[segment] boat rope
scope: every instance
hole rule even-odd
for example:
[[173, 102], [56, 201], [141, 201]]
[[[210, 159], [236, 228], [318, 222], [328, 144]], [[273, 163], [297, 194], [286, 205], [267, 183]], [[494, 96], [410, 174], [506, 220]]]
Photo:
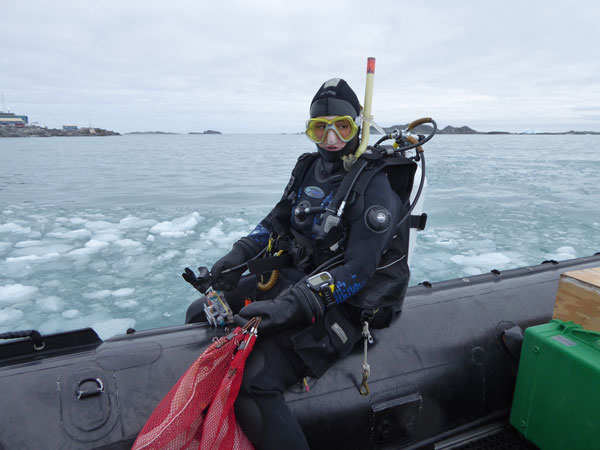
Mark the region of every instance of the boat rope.
[[365, 396], [370, 394], [370, 390], [368, 384], [368, 379], [370, 375], [370, 366], [368, 363], [367, 355], [368, 351], [368, 345], [373, 343], [373, 338], [369, 330], [369, 323], [367, 319], [363, 323], [363, 328], [362, 335], [364, 339], [364, 360], [362, 368], [362, 382], [359, 388], [360, 394]]

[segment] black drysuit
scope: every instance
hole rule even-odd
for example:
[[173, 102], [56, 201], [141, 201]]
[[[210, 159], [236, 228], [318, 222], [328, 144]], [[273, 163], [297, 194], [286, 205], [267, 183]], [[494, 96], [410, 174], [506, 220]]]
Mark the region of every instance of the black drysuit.
[[[326, 311], [322, 320], [312, 325], [295, 326], [269, 336], [259, 335], [256, 345], [247, 362], [241, 389], [236, 404], [236, 416], [243, 430], [258, 449], [307, 449], [308, 445], [300, 427], [285, 403], [283, 395], [286, 389], [306, 376], [319, 377], [338, 359], [349, 353], [361, 337], [361, 309], [348, 302], [373, 276], [383, 253], [396, 232], [395, 226], [404, 210], [404, 205], [391, 187], [386, 174], [382, 170], [372, 177], [364, 193], [364, 203], [359, 214], [353, 214], [354, 219], [345, 224], [346, 239], [337, 251], [343, 253], [344, 259], [341, 265], [328, 270], [335, 281], [333, 296], [338, 304]], [[320, 214], [294, 215], [296, 206], [327, 206], [334, 196], [345, 173], [341, 165], [333, 166], [317, 158], [306, 172], [295, 195], [290, 214], [291, 228], [313, 242], [320, 225]], [[304, 282], [303, 278], [315, 269], [316, 262], [308, 269], [287, 268], [281, 270], [280, 277], [274, 288], [267, 292], [256, 291], [256, 276], [243, 278], [236, 292], [226, 292], [226, 297], [231, 300], [254, 294], [257, 300], [272, 299], [290, 285]], [[245, 240], [251, 240], [258, 250], [264, 248], [273, 229], [272, 219], [274, 215], [273, 210]], [[334, 322], [344, 330], [341, 336], [331, 327]]]

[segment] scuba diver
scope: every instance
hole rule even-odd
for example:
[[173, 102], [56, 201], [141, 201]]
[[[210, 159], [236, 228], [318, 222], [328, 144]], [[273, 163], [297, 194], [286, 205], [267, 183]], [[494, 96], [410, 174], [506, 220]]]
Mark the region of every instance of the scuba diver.
[[[235, 404], [236, 417], [244, 432], [257, 449], [308, 449], [308, 444], [300, 426], [287, 406], [283, 395], [287, 388], [308, 376], [316, 378], [322, 376], [335, 361], [347, 355], [360, 340], [365, 320], [373, 328], [385, 328], [401, 308], [410, 274], [407, 259], [410, 220], [398, 226], [409, 211], [409, 198], [415, 168], [403, 173], [411, 180], [391, 183], [383, 164], [363, 164], [360, 169], [344, 167], [344, 157], [354, 154], [360, 144], [361, 106], [355, 93], [343, 79], [333, 78], [323, 83], [312, 100], [305, 134], [316, 144], [317, 152], [302, 155], [298, 160], [282, 198], [250, 234], [235, 243], [231, 251], [216, 262], [210, 272], [212, 288], [222, 290], [239, 324], [260, 315], [259, 338], [246, 364], [241, 388]], [[203, 314], [203, 298], [189, 306], [186, 323], [198, 321]], [[251, 274], [241, 277], [247, 268]]]

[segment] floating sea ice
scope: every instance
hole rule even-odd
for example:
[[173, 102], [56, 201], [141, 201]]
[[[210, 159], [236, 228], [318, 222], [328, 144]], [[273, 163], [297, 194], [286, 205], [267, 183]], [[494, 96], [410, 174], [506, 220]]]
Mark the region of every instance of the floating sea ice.
[[30, 227], [23, 227], [15, 223], [7, 223], [5, 224], [1, 224], [0, 227], [0, 233], [8, 233], [27, 234], [31, 232], [32, 231]]
[[[88, 220], [81, 218], [77, 217], [75, 218], [71, 218], [67, 219], [70, 223], [78, 225], [84, 224], [88, 222]], [[56, 221], [59, 221], [59, 219], [65, 219], [61, 217], [62, 218], [57, 218]]]
[[0, 308], [0, 324], [11, 324], [21, 319], [24, 315], [23, 311], [10, 307], [5, 308]]
[[460, 238], [461, 236], [461, 232], [459, 231], [439, 231], [438, 234], [439, 237], [448, 239], [455, 238]]
[[80, 314], [79, 310], [75, 309], [70, 309], [61, 313], [62, 317], [68, 319], [72, 319], [76, 317]]
[[10, 305], [21, 301], [28, 300], [36, 294], [40, 290], [36, 287], [32, 286], [27, 286], [20, 284], [12, 284], [0, 286], [0, 304]]
[[195, 233], [194, 229], [202, 219], [198, 212], [190, 213], [192, 214], [177, 218], [172, 221], [164, 221], [153, 226], [150, 230], [151, 233], [156, 233], [163, 237], [169, 237], [178, 238], [190, 235]]
[[85, 228], [98, 232], [99, 231], [103, 231], [112, 229], [116, 226], [113, 223], [105, 221], [84, 221], [83, 225], [84, 223]]
[[15, 257], [10, 257], [6, 258], [6, 262], [11, 264], [18, 263], [44, 263], [52, 260], [56, 260], [60, 258], [60, 255], [57, 253], [49, 253], [40, 256], [36, 255], [30, 255]]
[[479, 268], [472, 266], [467, 266], [462, 269], [463, 274], [467, 276], [473, 276], [478, 275], [483, 273], [483, 271]]
[[128, 296], [134, 293], [135, 289], [133, 288], [122, 288], [112, 292], [112, 295], [116, 297], [123, 297]]
[[494, 267], [510, 263], [510, 259], [501, 253], [495, 252], [488, 253], [483, 253], [479, 255], [473, 255], [469, 256], [461, 255], [454, 255], [449, 259], [453, 262], [460, 265], [480, 267], [486, 267], [496, 268]]
[[8, 242], [0, 242], [0, 253], [8, 251], [12, 246], [12, 243]]
[[44, 311], [55, 312], [60, 311], [64, 306], [65, 302], [60, 297], [54, 296], [50, 296], [36, 300], [36, 304]]
[[151, 219], [143, 219], [133, 216], [128, 216], [125, 218], [120, 220], [119, 225], [118, 223], [119, 228], [126, 229], [136, 229], [147, 228], [152, 227], [158, 223], [158, 221]]
[[77, 257], [81, 256], [87, 256], [96, 253], [102, 249], [109, 246], [109, 242], [101, 241], [95, 239], [91, 239], [85, 244], [84, 248], [81, 248], [73, 250], [66, 255], [71, 256]]
[[62, 239], [74, 239], [89, 238], [92, 234], [90, 230], [84, 229], [75, 229], [77, 230], [63, 231], [53, 231], [46, 234], [47, 237]]
[[121, 247], [140, 247], [141, 243], [137, 241], [130, 239], [121, 239], [114, 242], [117, 245]]
[[27, 240], [25, 241], [18, 241], [13, 245], [17, 248], [23, 248], [39, 246], [41, 241], [37, 240]]
[[148, 235], [146, 239], [147, 241], [152, 242], [156, 239], [155, 238], [154, 235]]
[[115, 335], [120, 334], [124, 334], [128, 328], [134, 328], [136, 321], [132, 318], [115, 318], [92, 324], [92, 327], [103, 341]]
[[51, 314], [47, 317], [45, 317], [43, 322], [39, 326], [38, 331], [43, 335], [47, 334], [56, 333], [60, 331], [64, 331], [64, 325], [61, 318], [58, 314]]
[[63, 254], [68, 252], [74, 248], [73, 245], [65, 244], [58, 244], [47, 241], [33, 240], [29, 241], [23, 241], [15, 244], [16, 249], [12, 253], [13, 256], [28, 256], [33, 255], [38, 256], [42, 256], [50, 254]]
[[226, 222], [237, 225], [246, 225], [248, 224], [247, 220], [240, 218], [225, 218]]
[[133, 308], [137, 306], [138, 306], [138, 301], [137, 301], [133, 299], [128, 299], [124, 300], [120, 300], [115, 302], [115, 305], [120, 308], [124, 309]]
[[156, 258], [160, 261], [168, 261], [172, 259], [176, 256], [180, 254], [181, 254], [181, 252], [177, 250], [169, 250], [164, 253], [160, 255]]
[[122, 239], [121, 230], [106, 230], [93, 235], [92, 239], [95, 240], [108, 243], [115, 242]]
[[574, 258], [576, 254], [575, 248], [568, 246], [564, 246], [557, 249], [557, 253], [564, 253], [573, 255]]
[[228, 248], [236, 241], [244, 236], [248, 235], [249, 230], [238, 230], [225, 234], [221, 228], [222, 226], [222, 222], [218, 222], [218, 223], [207, 231], [208, 232], [201, 233], [200, 237], [205, 240], [212, 242], [222, 248]]
[[90, 293], [83, 293], [82, 296], [87, 299], [103, 299], [108, 297], [112, 295], [113, 291], [109, 290], [100, 290], [102, 291], [98, 291]]
[[564, 246], [559, 248], [553, 253], [549, 253], [545, 255], [545, 259], [550, 260], [555, 260], [559, 261], [562, 260], [566, 260], [576, 258], [576, 252], [574, 248], [568, 246]]

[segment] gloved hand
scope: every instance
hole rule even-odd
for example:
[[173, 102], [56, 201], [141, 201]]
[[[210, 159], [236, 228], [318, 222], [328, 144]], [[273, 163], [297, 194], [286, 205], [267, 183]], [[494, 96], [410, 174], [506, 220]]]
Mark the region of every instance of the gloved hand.
[[243, 238], [234, 244], [232, 250], [216, 262], [211, 269], [211, 281], [213, 289], [224, 290], [233, 290], [238, 286], [242, 273], [246, 270], [245, 266], [239, 269], [223, 273], [224, 270], [240, 265], [246, 262], [259, 253]]
[[262, 320], [259, 326], [259, 330], [260, 334], [272, 334], [286, 327], [303, 324], [309, 325], [322, 319], [324, 312], [324, 308], [323, 303], [319, 295], [309, 289], [303, 280], [283, 292], [276, 298], [272, 300], [257, 301], [246, 306], [240, 310], [239, 315], [233, 318], [238, 326], [251, 318], [257, 316], [261, 316]]

